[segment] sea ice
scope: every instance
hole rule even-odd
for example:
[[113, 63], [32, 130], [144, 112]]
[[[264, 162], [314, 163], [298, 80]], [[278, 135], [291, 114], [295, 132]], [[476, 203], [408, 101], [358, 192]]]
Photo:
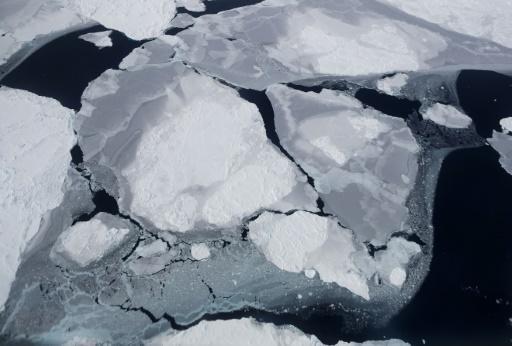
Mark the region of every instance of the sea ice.
[[[82, 268], [92, 263], [100, 260], [119, 246], [130, 232], [130, 229], [124, 225], [113, 216], [109, 214], [100, 213], [92, 219], [84, 222], [78, 222], [63, 232], [57, 240], [52, 250], [52, 256], [58, 255], [77, 264]], [[115, 227], [110, 225], [117, 224], [121, 226]]]
[[111, 41], [110, 35], [113, 31], [109, 30], [107, 31], [106, 31], [90, 33], [79, 36], [79, 38], [91, 43], [100, 48], [111, 47], [112, 45], [112, 39]]
[[353, 230], [360, 241], [369, 241], [376, 245], [382, 245], [393, 232], [407, 230], [408, 209], [405, 204], [408, 196], [414, 185], [418, 168], [417, 158], [419, 147], [405, 122], [401, 119], [390, 117], [370, 108], [364, 108], [361, 103], [354, 98], [334, 91], [324, 90], [320, 93], [298, 91], [282, 85], [273, 85], [266, 90], [274, 108], [276, 129], [282, 145], [295, 159], [298, 164], [315, 180], [315, 186], [325, 204], [325, 208], [338, 216], [344, 225]]
[[187, 10], [193, 12], [201, 12], [205, 11], [206, 8], [204, 2], [203, 4], [203, 0], [176, 0], [175, 2], [177, 7], [183, 7]]
[[400, 95], [401, 89], [406, 85], [409, 78], [407, 74], [403, 73], [397, 73], [395, 75], [383, 78], [377, 81], [377, 88], [381, 91], [387, 94], [395, 96]]
[[509, 118], [504, 118], [500, 120], [500, 125], [504, 133], [512, 133], [512, 117], [507, 117]]
[[[196, 325], [183, 331], [178, 331], [170, 330], [154, 337], [145, 342], [146, 345], [192, 345], [211, 346], [218, 345], [220, 340], [224, 346], [247, 346], [251, 345], [284, 346], [292, 345], [303, 346], [323, 346], [324, 344], [314, 336], [305, 334], [298, 329], [290, 325], [278, 326], [271, 323], [262, 323], [250, 318], [242, 318], [242, 319], [203, 321]], [[336, 346], [403, 346], [410, 345], [398, 339], [391, 339], [383, 341], [369, 341], [361, 343], [339, 341]]]
[[430, 120], [437, 124], [447, 127], [452, 128], [468, 128], [472, 122], [471, 118], [460, 111], [452, 105], [448, 105], [436, 103], [426, 109], [421, 109], [420, 112], [425, 120]]
[[71, 159], [70, 150], [76, 141], [71, 124], [73, 111], [62, 106], [56, 100], [38, 96], [29, 92], [1, 87], [0, 94], [0, 148], [0, 266], [0, 310], [2, 310], [21, 259], [21, 255], [27, 247], [28, 242], [34, 237], [48, 212], [59, 205], [62, 200], [64, 193], [62, 189]]
[[202, 260], [206, 259], [210, 257], [210, 251], [208, 245], [204, 243], [196, 243], [191, 245], [191, 254], [194, 259], [198, 260]]
[[493, 131], [493, 137], [488, 139], [489, 144], [500, 154], [500, 161], [499, 159], [501, 165], [508, 173], [512, 175], [512, 135], [508, 135], [504, 133]]
[[164, 230], [185, 231], [193, 229], [197, 225], [223, 227], [233, 226], [260, 209], [271, 208], [283, 201], [286, 208], [294, 205], [295, 199], [301, 208], [305, 200], [315, 204], [316, 194], [306, 188], [306, 178], [297, 167], [276, 149], [267, 138], [263, 122], [256, 106], [242, 99], [235, 90], [176, 62], [142, 66], [124, 71], [107, 71], [88, 87], [83, 96], [84, 107], [78, 115], [76, 126], [85, 161], [92, 160], [113, 169], [120, 182], [120, 207]]
[[70, 7], [87, 20], [92, 20], [97, 22], [108, 28], [122, 32], [132, 39], [137, 40], [141, 40], [161, 36], [176, 13], [176, 8], [174, 0], [111, 0], [107, 1], [101, 0], [71, 0]]
[[407, 274], [405, 266], [407, 265], [412, 257], [421, 252], [421, 249], [419, 245], [415, 243], [402, 238], [395, 238], [390, 239], [386, 245], [386, 250], [377, 251], [375, 255], [375, 270], [384, 281], [398, 287], [401, 287], [405, 281]]

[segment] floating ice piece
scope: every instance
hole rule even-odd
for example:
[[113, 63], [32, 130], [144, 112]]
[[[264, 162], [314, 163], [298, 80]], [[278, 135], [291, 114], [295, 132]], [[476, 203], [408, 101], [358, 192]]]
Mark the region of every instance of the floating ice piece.
[[163, 35], [163, 36], [144, 44], [143, 46], [136, 48], [127, 56], [122, 61], [119, 66], [122, 69], [129, 69], [133, 70], [152, 64], [161, 64], [169, 61], [171, 56], [174, 54], [174, 47], [181, 44], [181, 40], [174, 36]]
[[508, 173], [512, 175], [512, 136], [502, 133], [493, 130], [493, 137], [488, 140], [489, 144], [500, 154], [500, 161], [499, 159], [501, 165]]
[[504, 133], [512, 133], [512, 117], [507, 117], [509, 118], [504, 118], [500, 120], [500, 125]]
[[0, 65], [6, 62], [7, 59], [26, 44], [37, 37], [63, 31], [84, 24], [78, 15], [73, 11], [66, 7], [67, 2], [64, 0], [4, 0], [0, 2]]
[[176, 6], [179, 7], [183, 7], [187, 10], [193, 12], [201, 12], [205, 11], [206, 8], [204, 2], [203, 4], [203, 0], [176, 0]]
[[407, 74], [403, 73], [398, 73], [392, 76], [383, 78], [377, 81], [377, 88], [381, 91], [387, 94], [395, 96], [400, 95], [401, 89], [406, 85], [409, 78]]
[[388, 242], [385, 250], [379, 251], [375, 254], [376, 271], [383, 280], [397, 287], [401, 287], [406, 280], [407, 274], [405, 267], [413, 256], [421, 252], [421, 248], [418, 244], [402, 238], [398, 238], [394, 237]]
[[24, 91], [1, 87], [0, 94], [0, 149], [0, 311], [8, 295], [9, 290], [27, 243], [33, 238], [46, 214], [61, 203], [64, 194], [62, 188], [71, 158], [70, 151], [75, 142], [71, 121], [74, 112], [62, 106], [55, 100]]
[[196, 243], [191, 245], [191, 254], [194, 259], [198, 260], [202, 260], [206, 259], [210, 257], [210, 251], [208, 245], [204, 243]]
[[[66, 230], [60, 235], [52, 249], [52, 256], [58, 255], [77, 264], [82, 267], [86, 266], [101, 259], [110, 253], [119, 246], [130, 232], [130, 229], [117, 220], [117, 218], [109, 214], [100, 213], [92, 219], [84, 222], [78, 222]], [[118, 227], [111, 226], [114, 224], [118, 225]]]
[[89, 33], [79, 36], [79, 38], [91, 43], [100, 48], [111, 47], [113, 43], [109, 35], [113, 32], [110, 30], [106, 31], [90, 33]]
[[[271, 323], [264, 323], [258, 322], [251, 318], [244, 318], [240, 319], [207, 321], [202, 321], [198, 324], [186, 330], [178, 332], [172, 330], [156, 336], [146, 342], [145, 345], [194, 345], [211, 346], [218, 345], [220, 340], [224, 346], [247, 346], [251, 345], [282, 346], [292, 345], [303, 346], [323, 346], [324, 344], [314, 336], [305, 334], [297, 328], [288, 325], [280, 326], [279, 327]], [[348, 343], [341, 341], [336, 344], [338, 346], [356, 346], [360, 345], [369, 346], [405, 346], [409, 344], [396, 339], [381, 341], [369, 341], [361, 344], [352, 342]]]
[[186, 231], [198, 226], [230, 227], [259, 210], [277, 205], [294, 206], [295, 200], [300, 207], [310, 198], [310, 204], [315, 204], [316, 194], [305, 188], [307, 180], [297, 167], [275, 148], [266, 137], [263, 121], [255, 105], [240, 98], [236, 91], [206, 76], [197, 73], [177, 62], [142, 66], [124, 71], [107, 71], [88, 87], [83, 96], [84, 107], [78, 115], [76, 125], [85, 161], [94, 160], [114, 170], [120, 184], [120, 207], [164, 230]]
[[163, 241], [159, 239], [156, 240], [142, 246], [137, 247], [136, 251], [135, 249], [135, 253], [137, 256], [146, 257], [150, 257], [156, 255], [161, 254], [167, 251], [167, 244]]
[[408, 209], [405, 204], [408, 196], [413, 187], [418, 169], [417, 158], [419, 147], [404, 120], [387, 116], [379, 112], [362, 106], [360, 102], [351, 97], [326, 90], [318, 94], [311, 92], [307, 93], [295, 90], [282, 85], [273, 85], [266, 90], [272, 103], [275, 114], [275, 126], [282, 145], [295, 159], [298, 164], [315, 180], [315, 186], [325, 204], [326, 209], [339, 217], [343, 224], [352, 229], [361, 241], [371, 241], [375, 245], [384, 244], [393, 232], [407, 229]]
[[460, 129], [469, 127], [472, 123], [472, 119], [468, 116], [463, 113], [453, 106], [436, 103], [425, 110], [420, 110], [421, 114], [425, 120], [430, 120], [440, 125], [451, 128], [456, 128]]
[[135, 40], [141, 40], [161, 36], [176, 13], [176, 8], [174, 0], [111, 0], [107, 1], [101, 0], [70, 0], [72, 8], [83, 17], [98, 22], [108, 28], [123, 32], [127, 36]]
[[512, 25], [508, 19], [512, 16], [512, 4], [507, 0], [493, 0], [491, 7], [488, 3], [477, 0], [431, 0], [427, 2], [403, 0], [378, 0], [381, 2], [397, 8], [411, 15], [436, 24], [442, 27], [459, 33], [490, 40], [510, 48], [512, 48]]
[[326, 282], [333, 282], [364, 298], [369, 300], [369, 290], [364, 276], [353, 262], [352, 254], [358, 250], [354, 244], [351, 231], [338, 225], [337, 221], [331, 218], [320, 216], [306, 212], [298, 211], [289, 216], [265, 212], [254, 221], [249, 224], [249, 237], [262, 252], [268, 260], [284, 271], [299, 272], [312, 269], [318, 273], [320, 278]]

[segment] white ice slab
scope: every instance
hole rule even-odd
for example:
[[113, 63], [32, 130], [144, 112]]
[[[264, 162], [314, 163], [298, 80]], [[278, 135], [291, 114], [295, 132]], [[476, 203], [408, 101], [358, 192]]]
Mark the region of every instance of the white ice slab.
[[493, 137], [488, 139], [489, 144], [500, 154], [500, 158], [499, 162], [505, 171], [512, 175], [512, 135], [509, 135], [495, 131], [493, 131]]
[[196, 243], [191, 245], [191, 254], [194, 259], [199, 260], [204, 260], [210, 257], [210, 250], [207, 244], [203, 243]]
[[392, 76], [383, 78], [377, 81], [377, 88], [381, 91], [387, 94], [395, 96], [400, 95], [401, 89], [406, 85], [409, 78], [407, 74], [403, 73], [398, 73]]
[[421, 109], [420, 112], [425, 120], [430, 120], [440, 125], [451, 128], [456, 128], [458, 129], [467, 128], [471, 125], [472, 121], [470, 117], [463, 113], [453, 106], [436, 103], [426, 109]]
[[500, 125], [504, 133], [512, 133], [512, 117], [508, 117], [500, 120]]
[[183, 7], [187, 10], [193, 12], [201, 12], [205, 11], [206, 7], [202, 0], [176, 0], [176, 6], [179, 7]]
[[109, 30], [107, 31], [106, 31], [90, 33], [79, 36], [79, 38], [84, 40], [93, 44], [97, 47], [100, 48], [111, 47], [113, 43], [110, 37], [111, 32], [113, 31]]
[[0, 92], [0, 180], [0, 308], [1, 311], [6, 300], [23, 252], [29, 242], [37, 232], [41, 223], [48, 211], [58, 206], [64, 195], [62, 188], [71, 159], [70, 150], [76, 141], [71, 124], [72, 111], [60, 105], [57, 101], [24, 91], [1, 87]]

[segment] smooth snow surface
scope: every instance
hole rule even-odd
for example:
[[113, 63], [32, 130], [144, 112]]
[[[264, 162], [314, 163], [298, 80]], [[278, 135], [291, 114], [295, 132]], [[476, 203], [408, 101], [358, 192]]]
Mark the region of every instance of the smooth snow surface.
[[72, 8], [83, 17], [97, 22], [108, 28], [123, 32], [129, 37], [135, 40], [141, 40], [161, 36], [176, 13], [176, 8], [174, 0], [111, 0], [107, 1], [101, 0], [70, 0]]
[[[178, 332], [174, 331], [170, 331], [157, 336], [147, 341], [145, 345], [160, 346], [174, 345], [187, 346], [213, 346], [221, 344], [225, 346], [255, 346], [259, 345], [272, 346], [323, 346], [324, 344], [314, 336], [305, 334], [297, 328], [287, 325], [279, 327], [270, 323], [261, 323], [249, 318], [242, 319], [209, 321], [202, 321], [198, 324], [186, 330]], [[399, 340], [392, 339], [384, 341], [368, 341], [361, 344], [352, 342], [349, 343], [340, 341], [335, 346], [404, 346], [409, 344]]]
[[196, 244], [192, 244], [191, 249], [191, 254], [194, 259], [198, 260], [202, 260], [206, 259], [210, 257], [210, 251], [207, 244], [203, 243], [200, 243]]
[[512, 133], [512, 117], [508, 117], [500, 120], [500, 125], [504, 133]]
[[299, 211], [289, 216], [280, 214], [265, 213], [249, 224], [249, 237], [271, 262], [281, 269], [292, 272], [299, 272], [313, 269], [318, 272], [321, 279], [326, 282], [334, 282], [343, 287], [364, 298], [369, 300], [369, 293], [365, 278], [353, 262], [352, 254], [357, 250], [354, 244], [351, 230], [340, 227], [335, 219], [320, 216], [306, 212]]
[[488, 139], [489, 144], [500, 154], [500, 159], [499, 161], [501, 165], [508, 173], [512, 175], [512, 135], [509, 135], [495, 131], [493, 131], [493, 137]]
[[436, 103], [425, 110], [420, 110], [421, 114], [425, 120], [430, 120], [440, 125], [451, 128], [466, 128], [470, 126], [472, 122], [471, 118], [463, 113], [453, 106]]
[[121, 228], [109, 227], [102, 219], [114, 217], [108, 214], [100, 213], [91, 220], [83, 222], [79, 222], [72, 226], [61, 234], [56, 242], [52, 251], [83, 267], [100, 260], [121, 244], [130, 231], [128, 228]]
[[337, 215], [343, 223], [353, 230], [360, 241], [370, 241], [376, 245], [383, 244], [394, 231], [407, 230], [408, 209], [405, 204], [408, 196], [414, 185], [418, 168], [417, 158], [419, 147], [406, 123], [401, 119], [390, 117], [369, 108], [363, 108], [362, 104], [354, 98], [325, 89], [320, 93], [298, 91], [282, 85], [274, 85], [266, 90], [274, 108], [276, 129], [282, 145], [295, 159], [298, 164], [315, 180], [315, 186], [325, 204], [327, 210]]
[[267, 138], [263, 122], [256, 106], [240, 98], [236, 91], [204, 75], [199, 74], [179, 63], [140, 66], [126, 71], [107, 71], [89, 86], [83, 95], [83, 107], [78, 116], [76, 125], [85, 160], [98, 159], [101, 164], [113, 168], [120, 182], [120, 207], [150, 222], [160, 229], [184, 232], [199, 226], [229, 227], [238, 224], [244, 218], [263, 208], [284, 205], [287, 209], [315, 203], [316, 195], [306, 188], [306, 178], [297, 167], [275, 148]]
[[2, 0], [0, 3], [0, 65], [6, 62], [7, 59], [26, 44], [37, 37], [65, 30], [82, 24], [82, 21], [78, 15], [67, 6], [67, 0]]
[[58, 206], [64, 195], [62, 190], [71, 158], [70, 151], [75, 142], [71, 121], [73, 111], [62, 106], [56, 100], [38, 96], [29, 92], [1, 87], [0, 94], [0, 169], [0, 310], [2, 310], [22, 255], [28, 243], [37, 232], [41, 223], [48, 211]]
[[113, 32], [110, 30], [107, 31], [90, 33], [82, 35], [79, 38], [91, 43], [100, 48], [100, 49], [106, 47], [111, 47], [112, 45], [112, 41], [109, 35]]
[[383, 78], [377, 81], [377, 88], [381, 91], [387, 94], [395, 96], [400, 95], [401, 89], [406, 85], [409, 78], [407, 74], [399, 73], [392, 76]]
[[450, 30], [460, 33], [490, 40], [510, 48], [512, 48], [512, 24], [509, 19], [512, 15], [512, 2], [509, 0], [494, 0], [490, 2], [475, 0], [437, 0], [421, 1], [399, 0], [377, 0], [383, 3], [388, 4], [401, 10], [411, 15], [439, 25], [444, 28]]

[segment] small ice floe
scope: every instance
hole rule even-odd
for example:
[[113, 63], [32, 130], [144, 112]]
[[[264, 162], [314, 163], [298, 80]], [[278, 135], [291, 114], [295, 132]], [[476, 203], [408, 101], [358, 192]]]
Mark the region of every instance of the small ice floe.
[[89, 42], [93, 44], [97, 47], [101, 49], [101, 48], [110, 47], [113, 45], [110, 35], [113, 32], [110, 30], [106, 31], [90, 33], [89, 33], [79, 36], [79, 38], [85, 41]]
[[421, 114], [425, 120], [430, 120], [437, 124], [450, 128], [456, 128], [458, 129], [467, 128], [471, 125], [472, 121], [470, 117], [463, 113], [453, 106], [436, 103], [424, 110], [420, 110]]
[[395, 75], [383, 78], [377, 81], [377, 89], [387, 94], [395, 96], [400, 95], [402, 88], [406, 85], [409, 78], [407, 74], [403, 73], [397, 73]]
[[195, 243], [197, 244], [192, 244], [191, 249], [191, 254], [194, 259], [199, 260], [203, 260], [209, 258], [211, 254], [208, 245], [204, 243]]

